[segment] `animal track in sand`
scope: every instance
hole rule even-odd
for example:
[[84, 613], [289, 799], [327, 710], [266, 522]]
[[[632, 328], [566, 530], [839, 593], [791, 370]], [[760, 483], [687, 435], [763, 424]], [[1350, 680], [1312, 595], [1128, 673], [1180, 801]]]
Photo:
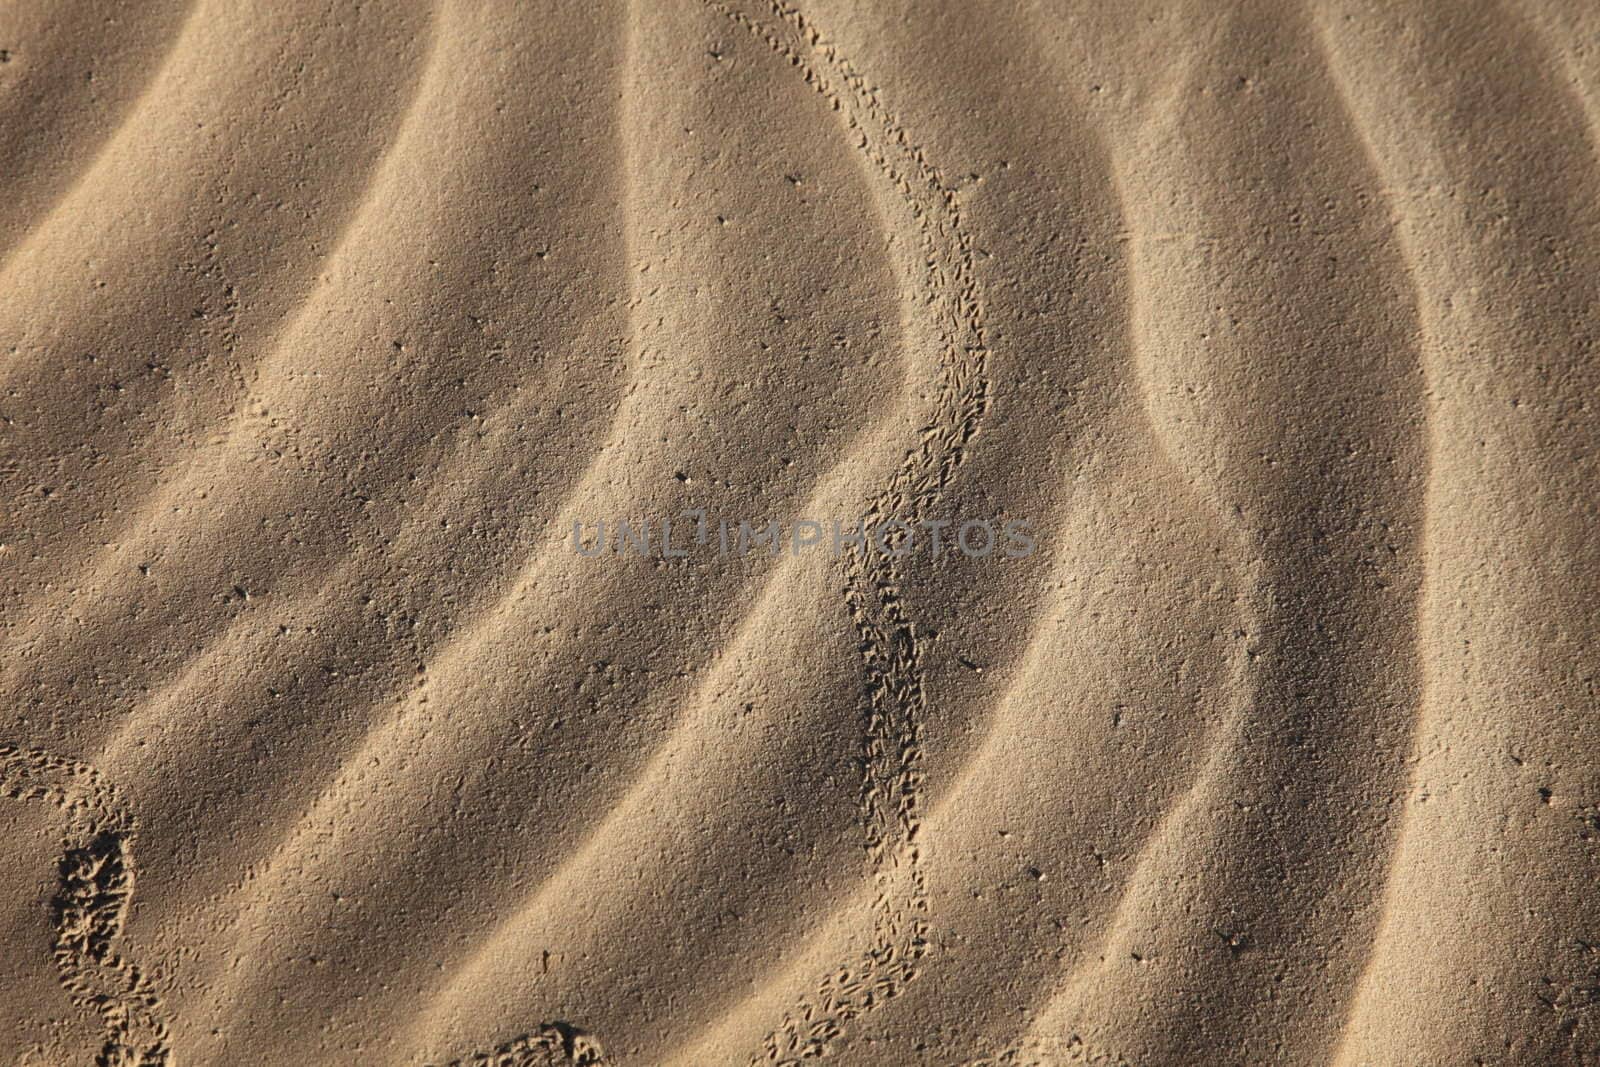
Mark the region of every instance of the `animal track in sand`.
[[[1557, 1029], [1569, 1046], [1568, 1051], [1582, 1056], [1584, 1047], [1595, 1042], [1596, 1019], [1600, 1019], [1600, 969], [1600, 942], [1578, 938], [1572, 942], [1577, 951], [1577, 963], [1561, 978], [1544, 977], [1537, 998], [1554, 1016]], [[1577, 1062], [1589, 1062], [1580, 1058]]]
[[1075, 1033], [1064, 1039], [1034, 1037], [995, 1056], [970, 1061], [963, 1067], [1130, 1067], [1129, 1060], [1104, 1048], [1088, 1044]]
[[606, 1061], [600, 1044], [589, 1035], [563, 1022], [542, 1024], [537, 1031], [516, 1039], [489, 1052], [477, 1054], [450, 1062], [446, 1067], [563, 1067], [570, 1064], [579, 1067], [605, 1067]]
[[60, 886], [53, 904], [54, 956], [60, 979], [76, 1006], [99, 1014], [105, 1027], [105, 1041], [96, 1061], [97, 1067], [168, 1067], [172, 1061], [162, 1001], [143, 970], [116, 951], [137, 876], [132, 851], [135, 822], [112, 785], [91, 766], [37, 750], [0, 745], [0, 796], [18, 800], [43, 800], [63, 810], [68, 816], [68, 832], [59, 866]]
[[[788, 1065], [827, 1055], [846, 1024], [897, 994], [917, 975], [918, 962], [927, 950], [928, 901], [918, 838], [922, 804], [922, 729], [928, 707], [922, 679], [923, 646], [904, 600], [900, 570], [894, 555], [860, 553], [845, 557], [846, 601], [864, 659], [862, 783], [860, 802], [866, 852], [875, 885], [873, 941], [861, 958], [825, 977], [816, 993], [787, 1015], [750, 1063]], [[787, 61], [841, 115], [852, 144], [891, 186], [919, 240], [923, 270], [908, 272], [906, 305], [932, 317], [939, 336], [932, 405], [917, 444], [862, 516], [863, 528], [895, 518], [916, 525], [949, 483], [988, 408], [987, 348], [972, 249], [955, 192], [864, 77], [798, 9], [779, 0], [766, 4], [782, 31], [719, 0], [703, 2]]]

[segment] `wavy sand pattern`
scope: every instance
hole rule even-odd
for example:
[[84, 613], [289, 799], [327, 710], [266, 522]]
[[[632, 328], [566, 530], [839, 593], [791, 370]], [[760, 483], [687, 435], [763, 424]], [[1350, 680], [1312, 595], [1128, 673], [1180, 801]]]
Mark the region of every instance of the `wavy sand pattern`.
[[[1600, 537], [1600, 12], [1565, 0], [883, 3], [848, 0], [106, 2], [22, 0], [0, 10], [0, 825], [11, 861], [0, 868], [0, 1062], [40, 1065], [343, 1064], [966, 1067], [1600, 1063]], [[746, 522], [1029, 521], [1034, 554], [794, 552], [578, 555], [573, 524], [678, 520], [685, 508]]]

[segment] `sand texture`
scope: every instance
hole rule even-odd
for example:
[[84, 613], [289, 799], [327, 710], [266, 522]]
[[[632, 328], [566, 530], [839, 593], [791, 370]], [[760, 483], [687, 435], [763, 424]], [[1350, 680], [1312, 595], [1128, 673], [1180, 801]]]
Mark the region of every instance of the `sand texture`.
[[[1600, 8], [1589, 0], [139, 0], [4, 0], [0, 24], [0, 1064], [33, 1067], [775, 1067], [1130, 1067], [1600, 1065]], [[947, 542], [967, 522], [1030, 529], [1029, 551], [979, 553]], [[799, 544], [810, 524], [913, 530], [877, 545]], [[783, 543], [726, 548], [727, 524], [772, 522]], [[671, 535], [628, 551], [621, 524]], [[948, 521], [942, 554], [914, 539]]]

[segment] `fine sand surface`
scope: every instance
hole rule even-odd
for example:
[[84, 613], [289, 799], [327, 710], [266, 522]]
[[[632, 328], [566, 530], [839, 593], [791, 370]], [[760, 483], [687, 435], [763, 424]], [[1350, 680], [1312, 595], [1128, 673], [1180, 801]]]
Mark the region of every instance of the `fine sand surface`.
[[[1600, 9], [1588, 0], [271, 0], [7, 0], [0, 19], [0, 1065], [468, 1065], [1104, 1067], [1600, 1064]], [[720, 551], [715, 522], [1026, 522], [1035, 552]], [[686, 550], [582, 554], [573, 524], [695, 524], [702, 508], [713, 532]]]

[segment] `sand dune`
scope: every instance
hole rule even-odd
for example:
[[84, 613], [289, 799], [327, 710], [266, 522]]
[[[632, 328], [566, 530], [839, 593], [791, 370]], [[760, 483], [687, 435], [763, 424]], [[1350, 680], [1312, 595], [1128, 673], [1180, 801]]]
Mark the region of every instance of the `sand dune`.
[[[0, 734], [0, 1062], [21, 1064], [798, 1065], [1574, 1064], [1600, 1062], [1600, 539], [1600, 12], [1565, 0], [1068, 4], [813, 0], [264, 4], [18, 0], [0, 18]], [[774, 520], [782, 543], [743, 545]]]

